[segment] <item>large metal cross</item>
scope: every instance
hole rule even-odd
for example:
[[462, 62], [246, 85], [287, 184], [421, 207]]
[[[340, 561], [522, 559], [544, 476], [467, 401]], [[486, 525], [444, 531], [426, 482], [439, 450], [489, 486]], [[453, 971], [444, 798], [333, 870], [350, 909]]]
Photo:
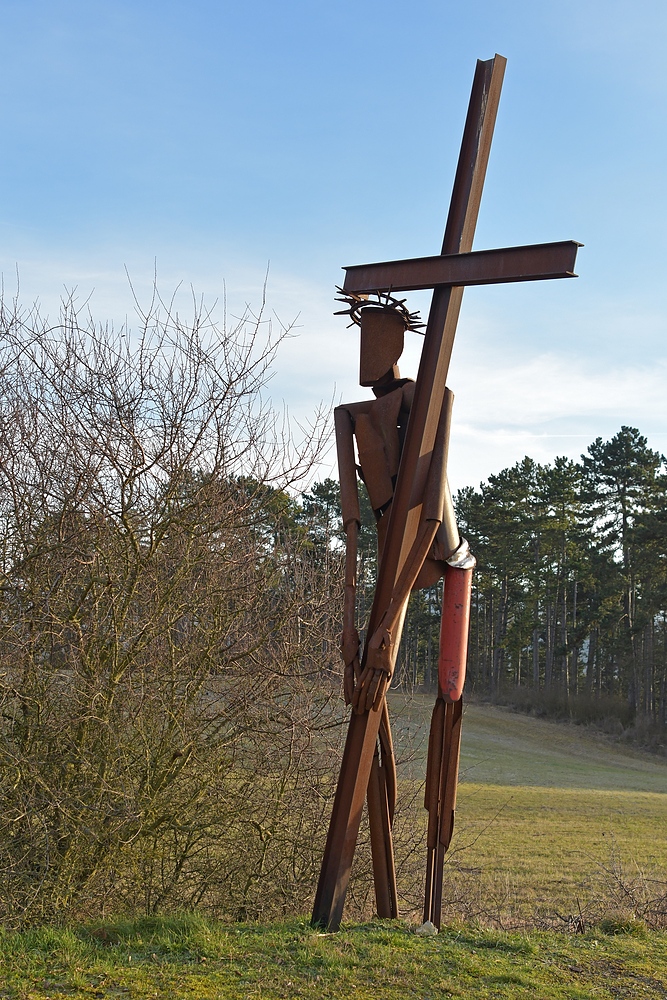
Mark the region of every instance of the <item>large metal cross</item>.
[[[385, 611], [419, 529], [426, 478], [443, 406], [446, 378], [465, 285], [573, 277], [578, 243], [572, 241], [472, 252], [472, 246], [506, 61], [502, 56], [477, 63], [441, 254], [437, 256], [345, 268], [344, 293], [362, 293], [434, 288], [411, 410], [367, 634], [372, 636]], [[339, 926], [382, 713], [381, 706], [351, 717], [313, 914], [313, 923], [335, 930]]]

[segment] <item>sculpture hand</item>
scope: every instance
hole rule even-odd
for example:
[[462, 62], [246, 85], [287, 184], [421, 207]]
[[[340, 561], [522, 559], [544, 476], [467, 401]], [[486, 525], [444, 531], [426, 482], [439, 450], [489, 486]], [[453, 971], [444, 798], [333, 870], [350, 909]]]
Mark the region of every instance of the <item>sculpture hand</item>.
[[393, 646], [391, 632], [381, 625], [372, 636], [368, 645], [367, 662], [355, 688], [352, 700], [354, 710], [358, 715], [372, 708], [378, 708], [387, 687], [391, 679]]
[[369, 642], [367, 663], [372, 665], [374, 669], [382, 670], [390, 676], [392, 672], [393, 641], [391, 631], [381, 623], [374, 633]]
[[385, 671], [366, 666], [355, 688], [352, 700], [352, 705], [356, 714], [361, 714], [372, 708], [379, 708], [390, 678]]

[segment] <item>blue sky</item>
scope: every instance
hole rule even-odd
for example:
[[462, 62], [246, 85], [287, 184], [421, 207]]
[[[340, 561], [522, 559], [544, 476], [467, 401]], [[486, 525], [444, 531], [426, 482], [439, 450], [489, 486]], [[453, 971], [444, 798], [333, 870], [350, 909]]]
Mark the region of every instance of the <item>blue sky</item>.
[[[302, 420], [321, 401], [364, 398], [357, 384], [357, 337], [333, 316], [333, 289], [345, 264], [435, 253], [439, 250], [475, 61], [501, 52], [508, 64], [475, 245], [479, 248], [574, 238], [582, 242], [577, 280], [466, 290], [449, 382], [456, 395], [451, 474], [453, 487], [475, 482], [528, 454], [540, 460], [579, 454], [597, 434], [607, 438], [624, 423], [639, 426], [654, 447], [667, 452], [667, 300], [667, 113], [667, 6], [663, 0], [482, 0], [474, 4], [430, 0], [245, 2], [121, 0], [2, 0], [0, 210], [0, 264], [7, 293], [14, 293], [18, 267], [21, 297], [54, 314], [62, 288], [76, 288], [99, 320], [132, 321], [132, 299], [125, 274], [126, 266], [140, 297], [148, 295], [156, 260], [159, 284], [166, 294], [180, 282], [214, 300], [226, 285], [229, 312], [258, 301], [269, 263], [268, 304], [285, 323], [297, 317], [299, 335], [284, 347], [270, 392]], [[412, 336], [401, 368], [414, 375], [420, 339]], [[414, 305], [427, 309], [427, 297], [414, 296]]]

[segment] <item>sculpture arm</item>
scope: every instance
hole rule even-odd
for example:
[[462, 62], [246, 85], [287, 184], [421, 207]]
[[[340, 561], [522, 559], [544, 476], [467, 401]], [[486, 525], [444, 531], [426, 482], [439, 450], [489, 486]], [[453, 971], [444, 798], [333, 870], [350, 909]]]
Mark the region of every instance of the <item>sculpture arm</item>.
[[341, 648], [344, 664], [344, 691], [346, 705], [351, 703], [356, 681], [360, 675], [359, 652], [360, 640], [356, 625], [356, 590], [358, 543], [358, 533], [360, 525], [360, 513], [354, 449], [352, 417], [346, 407], [337, 407], [334, 414], [343, 524], [346, 535], [346, 550], [343, 621]]

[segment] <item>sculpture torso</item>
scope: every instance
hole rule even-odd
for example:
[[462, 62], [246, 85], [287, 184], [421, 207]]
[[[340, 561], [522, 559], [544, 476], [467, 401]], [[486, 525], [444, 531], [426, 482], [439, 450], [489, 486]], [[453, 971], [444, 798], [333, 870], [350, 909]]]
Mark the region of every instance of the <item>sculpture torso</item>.
[[[414, 396], [415, 380], [406, 378], [396, 380], [377, 392], [376, 399], [344, 405], [340, 408], [347, 410], [351, 417], [359, 462], [357, 470], [366, 488], [376, 519], [378, 535], [378, 564], [381, 559], [408, 420]], [[444, 560], [451, 554], [444, 540], [437, 536], [412, 589], [431, 586], [444, 575], [445, 568]]]

